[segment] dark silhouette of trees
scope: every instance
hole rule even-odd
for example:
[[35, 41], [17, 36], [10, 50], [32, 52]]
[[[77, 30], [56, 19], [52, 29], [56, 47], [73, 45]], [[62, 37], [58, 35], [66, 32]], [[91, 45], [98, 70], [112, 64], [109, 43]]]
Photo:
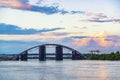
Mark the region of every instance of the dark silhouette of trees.
[[114, 52], [109, 53], [111, 54], [95, 54], [89, 55], [85, 58], [88, 60], [120, 60], [120, 52], [118, 51]]

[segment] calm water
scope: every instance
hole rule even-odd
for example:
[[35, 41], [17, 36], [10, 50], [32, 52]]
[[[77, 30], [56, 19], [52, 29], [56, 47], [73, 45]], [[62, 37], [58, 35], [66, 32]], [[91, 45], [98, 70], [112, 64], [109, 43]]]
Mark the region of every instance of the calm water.
[[29, 61], [25, 62], [19, 61], [4, 61], [0, 62], [0, 80], [120, 80], [120, 61], [86, 61], [88, 60], [76, 61], [69, 60], [57, 61], [52, 60], [50, 61], [45, 61], [41, 62], [37, 61]]

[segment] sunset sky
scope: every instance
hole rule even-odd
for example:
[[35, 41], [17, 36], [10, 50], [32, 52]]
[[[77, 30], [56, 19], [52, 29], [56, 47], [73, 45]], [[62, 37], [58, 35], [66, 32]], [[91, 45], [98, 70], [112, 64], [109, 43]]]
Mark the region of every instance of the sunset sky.
[[60, 44], [68, 46], [77, 50], [82, 53], [87, 53], [91, 50], [95, 50], [98, 49], [102, 52], [100, 53], [105, 53], [117, 51], [120, 51], [120, 0], [0, 0], [0, 54], [4, 54], [8, 53], [13, 54], [17, 54], [24, 50], [34, 46], [49, 43]]

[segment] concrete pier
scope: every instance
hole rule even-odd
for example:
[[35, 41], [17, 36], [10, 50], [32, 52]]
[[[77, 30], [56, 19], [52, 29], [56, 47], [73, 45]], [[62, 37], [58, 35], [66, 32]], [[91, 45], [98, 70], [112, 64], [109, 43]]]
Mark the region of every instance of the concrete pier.
[[63, 60], [63, 47], [61, 46], [56, 46], [56, 60]]
[[22, 61], [27, 61], [28, 59], [28, 52], [26, 51], [20, 55], [21, 62]]
[[45, 61], [46, 59], [46, 47], [44, 46], [39, 46], [39, 61]]

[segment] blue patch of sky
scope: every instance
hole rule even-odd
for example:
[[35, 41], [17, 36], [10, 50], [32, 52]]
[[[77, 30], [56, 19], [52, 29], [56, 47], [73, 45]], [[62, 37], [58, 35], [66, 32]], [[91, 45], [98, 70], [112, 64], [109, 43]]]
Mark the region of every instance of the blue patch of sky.
[[21, 0], [21, 2], [26, 4], [26, 3], [30, 1], [28, 0]]
[[0, 47], [1, 45], [0, 50], [0, 54], [18, 54], [25, 50], [37, 45], [46, 44], [46, 42], [42, 42], [38, 41], [40, 42], [36, 41], [27, 42], [23, 41], [8, 41], [0, 40]]
[[72, 38], [71, 37], [68, 37], [64, 38], [60, 41], [65, 43], [72, 42]]

